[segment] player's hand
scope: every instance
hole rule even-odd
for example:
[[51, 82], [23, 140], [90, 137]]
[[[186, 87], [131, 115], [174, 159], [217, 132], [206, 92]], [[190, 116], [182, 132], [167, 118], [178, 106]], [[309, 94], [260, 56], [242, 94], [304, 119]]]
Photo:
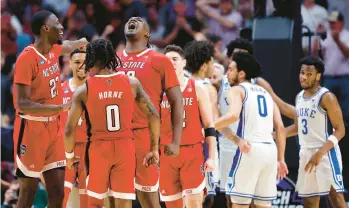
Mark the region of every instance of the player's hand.
[[313, 170], [314, 172], [317, 165], [318, 165], [321, 160], [323, 156], [323, 154], [321, 152], [317, 151], [311, 158], [305, 167], [305, 171], [311, 173]]
[[178, 156], [179, 152], [180, 145], [175, 144], [171, 143], [166, 145], [165, 144], [164, 151], [165, 155], [168, 156], [174, 157]]
[[62, 105], [63, 109], [63, 111], [69, 111], [71, 107], [72, 103], [70, 102], [67, 103]]
[[339, 39], [339, 34], [340, 32], [338, 30], [334, 29], [335, 30], [331, 30], [331, 33], [333, 40], [338, 41]]
[[74, 157], [70, 159], [66, 158], [66, 165], [69, 169], [73, 170], [77, 170], [79, 162], [79, 158], [74, 156]]
[[159, 160], [159, 155], [158, 151], [154, 151], [147, 153], [144, 158], [143, 160], [143, 164], [145, 167], [149, 167], [149, 166], [158, 164]]
[[205, 163], [204, 166], [204, 171], [206, 172], [210, 172], [214, 171], [214, 166], [215, 168], [214, 164], [214, 160], [210, 158], [208, 158]]
[[284, 179], [288, 173], [289, 172], [288, 170], [287, 163], [286, 165], [285, 161], [278, 161], [278, 169], [277, 178], [280, 180]]
[[243, 153], [247, 153], [249, 152], [251, 148], [251, 144], [249, 144], [247, 140], [243, 139], [240, 139], [239, 144], [238, 142], [238, 146], [241, 152]]

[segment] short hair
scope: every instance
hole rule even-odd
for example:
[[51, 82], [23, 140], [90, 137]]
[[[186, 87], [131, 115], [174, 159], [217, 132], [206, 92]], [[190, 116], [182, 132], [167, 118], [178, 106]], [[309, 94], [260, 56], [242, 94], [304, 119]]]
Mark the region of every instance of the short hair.
[[183, 49], [179, 46], [175, 45], [170, 45], [166, 46], [166, 47], [164, 51], [164, 55], [165, 54], [169, 52], [175, 52], [179, 54], [183, 59], [184, 57], [184, 53]]
[[254, 53], [254, 51], [252, 45], [248, 40], [240, 38], [238, 38], [230, 42], [227, 46], [227, 56], [230, 57], [233, 55], [234, 49], [238, 48], [239, 49], [243, 49], [247, 51], [248, 51], [249, 54], [253, 55]]
[[184, 56], [186, 60], [186, 64], [185, 69], [194, 74], [198, 72], [203, 64], [209, 62], [214, 55], [214, 48], [212, 44], [211, 44], [207, 41], [198, 41], [194, 40], [187, 44], [184, 51]]
[[300, 61], [300, 66], [305, 65], [314, 66], [318, 73], [319, 73], [323, 74], [325, 70], [324, 64], [322, 60], [318, 57], [314, 56], [305, 56], [307, 57], [303, 57]]
[[117, 56], [112, 44], [109, 40], [101, 39], [96, 39], [87, 44], [86, 49], [86, 57], [83, 65], [85, 65], [85, 70], [88, 71], [97, 64], [98, 64], [103, 68], [108, 68], [113, 70], [119, 66], [121, 65], [121, 59]]
[[237, 68], [238, 71], [244, 71], [246, 74], [246, 80], [250, 80], [250, 79], [258, 77], [261, 74], [262, 70], [261, 71], [261, 66], [257, 60], [256, 61], [255, 57], [250, 54], [246, 52], [237, 52], [233, 54], [233, 61], [235, 61]]
[[208, 40], [214, 44], [215, 44], [222, 40], [223, 39], [219, 36], [212, 34], [208, 34], [207, 37]]
[[31, 21], [31, 29], [34, 35], [40, 35], [41, 28], [44, 24], [45, 26], [46, 21], [53, 13], [49, 11], [45, 10], [41, 10], [33, 15]]
[[70, 60], [73, 56], [74, 55], [80, 53], [85, 53], [87, 52], [79, 49], [75, 49], [72, 53], [71, 51], [70, 58]]

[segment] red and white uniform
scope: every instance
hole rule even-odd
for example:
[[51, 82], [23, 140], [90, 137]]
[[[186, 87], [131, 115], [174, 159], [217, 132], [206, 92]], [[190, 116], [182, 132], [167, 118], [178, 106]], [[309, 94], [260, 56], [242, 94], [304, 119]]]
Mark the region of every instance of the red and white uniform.
[[[42, 172], [59, 167], [65, 166], [65, 160], [63, 139], [60, 131], [59, 114], [56, 115], [44, 113], [28, 114], [21, 113], [16, 105], [17, 94], [14, 90], [14, 102], [16, 110], [16, 117], [14, 127], [14, 139], [15, 151], [14, 156], [17, 176], [23, 176], [39, 178]], [[60, 70], [58, 60], [62, 50], [62, 46], [55, 44], [48, 54], [44, 55], [38, 52], [34, 45], [30, 45], [23, 50], [16, 62], [14, 76], [14, 85], [19, 84], [30, 86], [31, 96], [28, 100], [42, 104], [49, 104], [62, 105], [62, 95], [60, 74]]]
[[172, 130], [170, 106], [166, 96], [164, 96], [161, 106], [161, 132], [160, 136], [161, 150], [160, 159], [161, 163], [160, 170], [160, 196], [162, 201], [175, 201], [186, 195], [197, 194], [204, 190], [205, 186], [204, 167], [204, 155], [203, 144], [204, 138], [202, 132], [201, 118], [200, 115], [198, 101], [195, 88], [195, 81], [188, 78], [186, 88], [182, 91], [184, 108], [184, 117], [180, 151], [178, 157], [169, 157], [164, 154], [164, 145], [170, 143], [172, 139]]
[[97, 203], [103, 204], [103, 199], [107, 197], [109, 188], [109, 195], [121, 199], [135, 199], [134, 181], [135, 167], [135, 152], [132, 140], [133, 135], [132, 128], [132, 120], [134, 104], [134, 99], [129, 79], [126, 75], [110, 74], [112, 75], [96, 75], [88, 79], [87, 84], [88, 97], [86, 103], [85, 116], [90, 143], [87, 146], [86, 168], [88, 172], [87, 183], [88, 204]]
[[[163, 93], [172, 87], [179, 86], [178, 80], [172, 63], [166, 56], [150, 49], [144, 49], [146, 50], [136, 53], [128, 54], [124, 51], [118, 54], [122, 61], [122, 66], [116, 69], [120, 73], [124, 73], [128, 75], [137, 77], [145, 91], [148, 95], [158, 111], [160, 111], [160, 105]], [[142, 164], [143, 162], [144, 155], [150, 151], [150, 138], [148, 130], [148, 121], [145, 115], [141, 111], [136, 105], [133, 117], [133, 121], [134, 137], [136, 153], [136, 172], [135, 185], [136, 189], [146, 192], [154, 192], [158, 190], [159, 182], [159, 174], [156, 166], [151, 166], [147, 168]]]
[[[74, 150], [75, 156], [80, 158], [79, 165], [77, 170], [73, 170], [66, 168], [65, 173], [65, 179], [64, 186], [68, 188], [72, 189], [75, 183], [78, 182], [79, 194], [86, 194], [86, 175], [84, 169], [84, 158], [85, 146], [87, 139], [86, 126], [86, 122], [82, 120], [83, 114], [79, 120], [78, 125], [76, 129], [76, 141]], [[63, 104], [67, 103], [72, 102], [73, 92], [74, 94], [75, 89], [72, 85], [72, 79], [69, 79], [62, 84], [63, 98]], [[61, 120], [61, 128], [63, 136], [64, 134], [64, 128], [67, 121], [68, 116], [68, 112], [62, 112], [60, 122]], [[64, 197], [69, 197], [68, 195]]]

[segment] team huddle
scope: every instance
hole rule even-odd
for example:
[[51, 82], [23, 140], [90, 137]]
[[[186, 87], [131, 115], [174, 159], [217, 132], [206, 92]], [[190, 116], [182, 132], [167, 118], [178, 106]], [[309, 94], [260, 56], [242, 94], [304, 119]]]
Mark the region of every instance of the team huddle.
[[[227, 195], [227, 207], [270, 207], [277, 194], [277, 180], [282, 179], [289, 173], [284, 157], [287, 137], [298, 135], [301, 149], [297, 185], [298, 195], [303, 198], [305, 207], [319, 207], [319, 196], [328, 195], [333, 207], [346, 207], [343, 195], [342, 164], [338, 143], [345, 134], [342, 113], [336, 98], [331, 92], [319, 85], [324, 69], [322, 61], [316, 57], [305, 57], [300, 62], [300, 83], [303, 89], [296, 97], [295, 107], [281, 100], [264, 79], [260, 78], [261, 66], [255, 58], [249, 42], [238, 39], [236, 47], [229, 58], [230, 63], [226, 73], [223, 66], [214, 62], [214, 48], [208, 41], [192, 41], [183, 49], [174, 45], [167, 46], [163, 54], [149, 48], [150, 31], [146, 20], [133, 16], [125, 25], [126, 48], [117, 54], [111, 43], [103, 39], [92, 40], [89, 44], [84, 38], [76, 41], [62, 41], [62, 26], [55, 15], [46, 11], [40, 11], [32, 17], [32, 30], [35, 35], [35, 43], [25, 48], [17, 60], [14, 78], [14, 101], [17, 112], [14, 137], [16, 174], [20, 183], [20, 193], [18, 207], [32, 207], [39, 177], [44, 177], [49, 200], [49, 207], [66, 207], [71, 190], [76, 184], [79, 190], [80, 207], [102, 207], [107, 197], [112, 207], [132, 207], [132, 200], [138, 199], [144, 208], [160, 208], [159, 197], [168, 208], [203, 207], [204, 202], [211, 199], [217, 188]], [[73, 75], [70, 79], [61, 84], [58, 57], [64, 54], [70, 54], [70, 65]], [[280, 114], [295, 120], [294, 124], [285, 129]], [[217, 131], [219, 147], [217, 151]]]

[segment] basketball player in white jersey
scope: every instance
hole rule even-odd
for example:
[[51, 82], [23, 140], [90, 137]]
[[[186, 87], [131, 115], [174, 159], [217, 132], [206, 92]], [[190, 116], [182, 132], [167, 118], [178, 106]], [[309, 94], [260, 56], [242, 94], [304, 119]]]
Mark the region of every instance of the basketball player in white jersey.
[[[330, 199], [333, 207], [343, 208], [347, 207], [342, 193], [344, 190], [342, 176], [342, 162], [338, 142], [345, 136], [345, 131], [341, 108], [338, 103], [337, 98], [327, 89], [320, 86], [321, 77], [324, 71], [324, 65], [318, 57], [310, 56], [301, 59], [300, 64], [301, 68], [299, 77], [301, 86], [304, 89], [296, 96], [296, 103], [297, 117], [294, 124], [287, 128], [287, 136], [293, 136], [298, 134], [301, 149], [299, 155], [300, 159], [299, 166], [297, 183], [296, 188], [300, 197], [304, 197], [304, 204], [306, 208], [319, 207], [320, 196], [332, 193]], [[333, 134], [329, 133], [332, 130], [331, 125], [334, 130]]]
[[[217, 92], [215, 88], [211, 84], [209, 79], [212, 75], [214, 58], [214, 48], [209, 42], [205, 41], [192, 41], [185, 46], [184, 55], [186, 60], [186, 64], [185, 69], [192, 74], [191, 78], [203, 83], [208, 92], [209, 92], [213, 115], [214, 120], [218, 119], [219, 111], [217, 101]], [[211, 172], [206, 173], [206, 186], [208, 193], [205, 199], [204, 207], [212, 207], [216, 193], [215, 191], [219, 180], [218, 166], [219, 162], [215, 162], [215, 169]], [[215, 161], [218, 161], [218, 155], [217, 144], [215, 147]]]
[[[277, 190], [276, 188], [277, 178], [284, 178], [288, 172], [287, 166], [284, 161], [285, 141], [285, 132], [280, 113], [271, 96], [261, 87], [251, 83], [251, 79], [257, 77], [261, 71], [261, 67], [254, 57], [245, 52], [238, 52], [233, 55], [233, 60], [236, 64], [236, 68], [230, 68], [228, 72], [229, 82], [238, 84], [230, 89], [228, 93], [229, 112], [220, 118], [216, 123], [216, 128], [220, 128], [225, 127], [235, 122], [239, 119], [239, 124], [237, 132], [237, 136], [234, 137], [234, 141], [239, 147], [234, 157], [232, 166], [226, 187], [226, 194], [231, 196], [234, 208], [248, 208], [253, 198], [256, 207], [271, 207], [271, 201], [276, 199]], [[277, 136], [275, 145], [272, 135], [274, 128]]]
[[[225, 187], [233, 161], [233, 157], [237, 149], [237, 145], [230, 140], [226, 134], [223, 129], [216, 129], [221, 133], [218, 135], [219, 147], [219, 174], [220, 172], [219, 179], [219, 190], [221, 193], [225, 193]], [[223, 65], [214, 62], [213, 68], [213, 72], [212, 76], [210, 80], [212, 84], [218, 92], [218, 104], [220, 115], [224, 115], [228, 113], [230, 105], [227, 100], [227, 91], [231, 88], [230, 84], [226, 75], [224, 75], [225, 70]], [[237, 132], [238, 122], [236, 122], [228, 126], [233, 132]], [[231, 204], [230, 196], [226, 196], [227, 207], [232, 207], [232, 202]]]

